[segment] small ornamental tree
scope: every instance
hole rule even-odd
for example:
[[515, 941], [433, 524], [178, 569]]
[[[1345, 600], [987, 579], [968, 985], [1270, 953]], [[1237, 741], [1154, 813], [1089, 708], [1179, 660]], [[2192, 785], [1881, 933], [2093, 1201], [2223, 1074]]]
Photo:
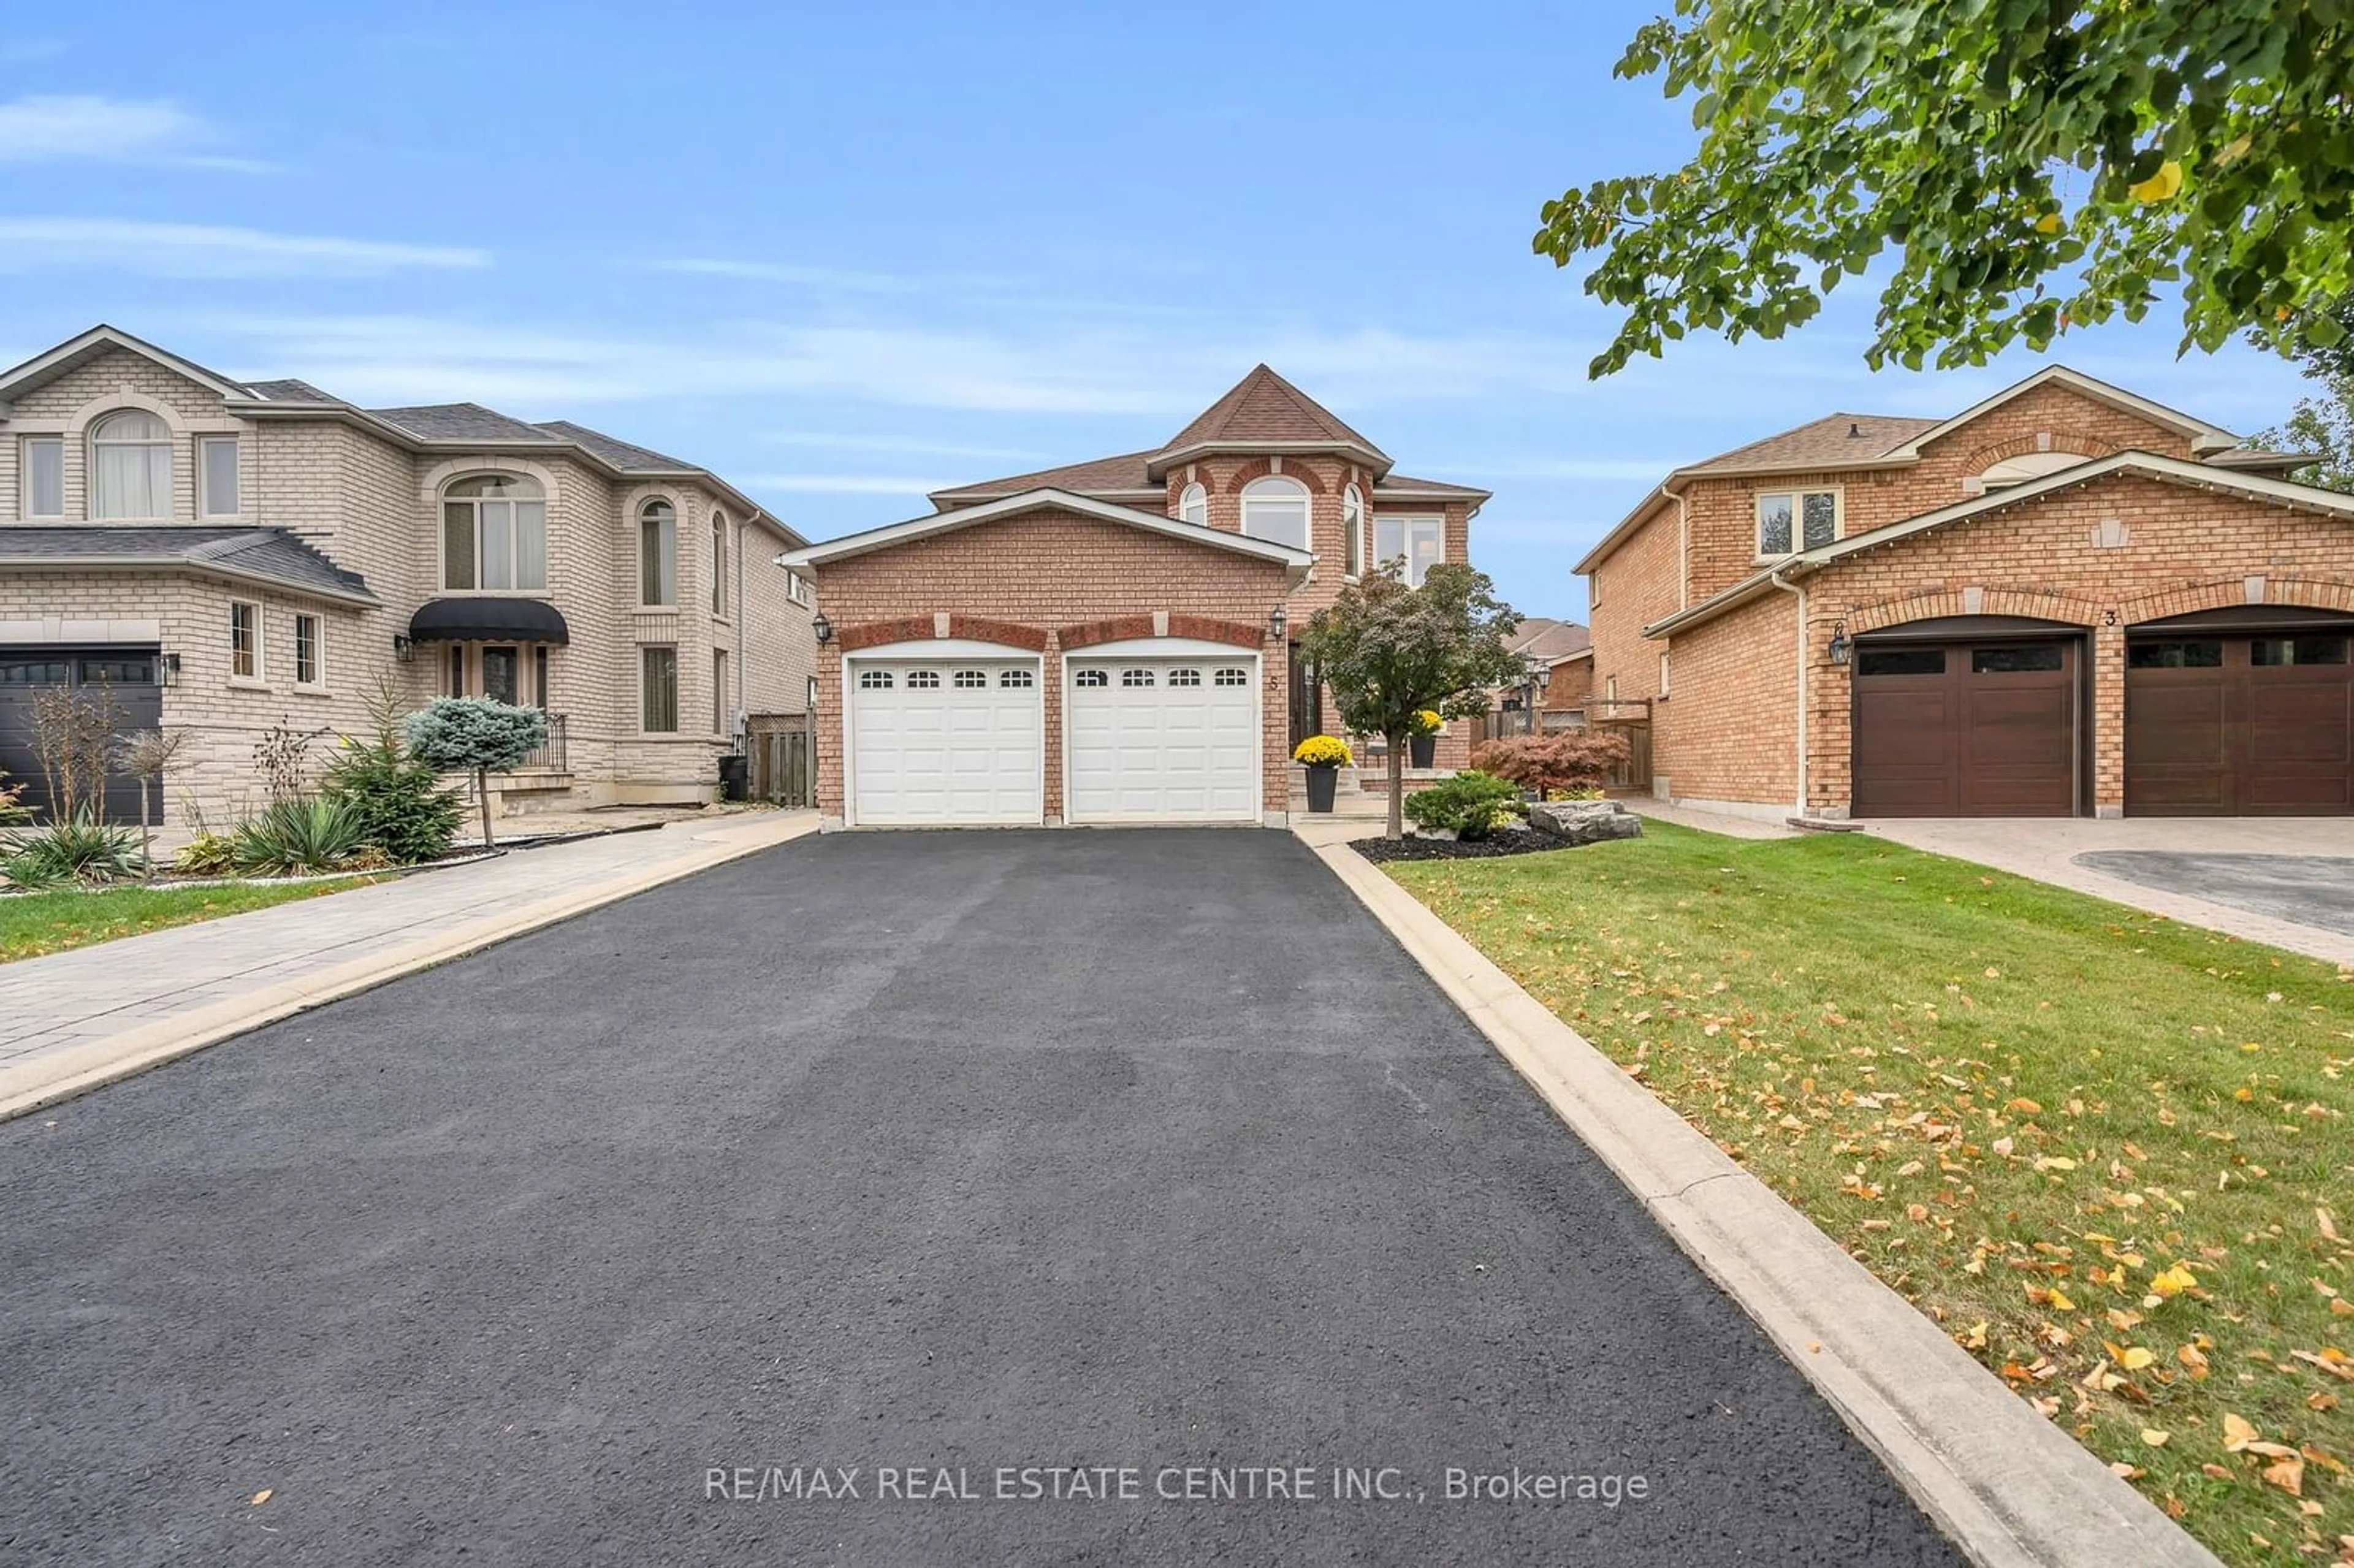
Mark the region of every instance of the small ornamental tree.
[[415, 864], [438, 858], [448, 850], [464, 819], [464, 805], [459, 792], [443, 788], [439, 769], [416, 756], [405, 737], [402, 698], [387, 675], [368, 698], [369, 733], [365, 738], [346, 736], [326, 768], [323, 793], [345, 804], [359, 819], [365, 839], [398, 864]]
[[485, 698], [441, 698], [408, 716], [406, 727], [412, 756], [440, 771], [471, 771], [481, 810], [484, 847], [494, 846], [486, 785], [488, 772], [511, 770], [546, 741], [546, 715], [538, 709], [514, 705]]
[[1403, 753], [1422, 709], [1435, 709], [1447, 717], [1469, 718], [1487, 711], [1489, 687], [1514, 683], [1523, 677], [1522, 661], [1504, 642], [1520, 623], [1517, 614], [1494, 596], [1491, 579], [1465, 564], [1431, 566], [1420, 588], [1406, 588], [1394, 562], [1342, 590], [1335, 603], [1313, 615], [1301, 640], [1301, 655], [1313, 660], [1346, 726], [1358, 733], [1383, 736], [1389, 754], [1387, 836], [1403, 836]]
[[1471, 756], [1472, 767], [1542, 793], [1599, 787], [1616, 766], [1628, 758], [1628, 744], [1623, 736], [1588, 729], [1500, 738], [1482, 745]]

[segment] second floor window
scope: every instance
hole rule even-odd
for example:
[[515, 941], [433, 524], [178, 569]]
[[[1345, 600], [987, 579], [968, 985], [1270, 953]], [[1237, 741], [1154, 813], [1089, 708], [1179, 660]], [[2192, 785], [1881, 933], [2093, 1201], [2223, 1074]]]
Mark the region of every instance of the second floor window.
[[1209, 521], [1208, 501], [1206, 488], [1195, 482], [1185, 486], [1181, 493], [1177, 516], [1181, 521], [1198, 525], [1207, 525]]
[[1364, 513], [1362, 491], [1352, 483], [1344, 491], [1342, 513], [1345, 534], [1343, 571], [1346, 576], [1353, 577], [1363, 575]]
[[28, 437], [21, 443], [22, 487], [22, 515], [33, 519], [58, 519], [63, 517], [63, 440], [58, 437]]
[[90, 516], [97, 519], [158, 519], [172, 516], [172, 450], [169, 428], [160, 417], [142, 410], [125, 409], [105, 417], [91, 429]]
[[442, 493], [443, 588], [452, 590], [546, 591], [547, 584], [547, 550], [545, 494], [537, 482], [524, 475], [480, 475], [453, 482]]
[[645, 606], [671, 606], [676, 603], [677, 538], [675, 508], [668, 501], [656, 500], [646, 503], [639, 516], [640, 604]]
[[1760, 557], [1777, 556], [1833, 543], [1839, 536], [1839, 493], [1834, 490], [1763, 493], [1757, 496], [1757, 553]]
[[1243, 534], [1305, 550], [1310, 547], [1310, 494], [1305, 485], [1288, 478], [1271, 476], [1253, 481], [1241, 493], [1242, 530]]
[[710, 560], [711, 609], [715, 616], [725, 617], [727, 613], [727, 524], [724, 514], [715, 511], [711, 520], [711, 556]]
[[207, 517], [236, 517], [240, 512], [238, 439], [234, 436], [203, 436], [196, 440], [198, 514]]
[[1377, 567], [1394, 561], [1402, 563], [1403, 580], [1410, 587], [1420, 587], [1428, 567], [1442, 561], [1444, 545], [1444, 519], [1437, 517], [1410, 517], [1377, 515], [1374, 524], [1374, 555]]

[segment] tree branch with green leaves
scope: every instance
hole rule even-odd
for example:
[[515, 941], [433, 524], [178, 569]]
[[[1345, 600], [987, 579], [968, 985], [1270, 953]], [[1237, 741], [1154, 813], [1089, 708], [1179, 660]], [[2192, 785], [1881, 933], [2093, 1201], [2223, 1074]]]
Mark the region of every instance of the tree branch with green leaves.
[[2327, 307], [2349, 291], [2354, 201], [2354, 5], [2345, 0], [1677, 0], [1674, 15], [1641, 27], [1615, 69], [1621, 78], [1658, 77], [1670, 99], [1689, 99], [1701, 145], [1681, 169], [1597, 180], [1546, 204], [1533, 249], [1562, 265], [1599, 251], [1584, 289], [1625, 315], [1588, 372], [1597, 379], [1695, 331], [1776, 338], [1816, 315], [1834, 289], [1888, 262], [1868, 363], [1978, 365], [2018, 341], [2043, 350], [2063, 332], [2120, 316], [2137, 322], [2170, 293], [2182, 302], [2182, 348], [2213, 349], [2245, 329], [2286, 350], [2338, 344], [2347, 328]]

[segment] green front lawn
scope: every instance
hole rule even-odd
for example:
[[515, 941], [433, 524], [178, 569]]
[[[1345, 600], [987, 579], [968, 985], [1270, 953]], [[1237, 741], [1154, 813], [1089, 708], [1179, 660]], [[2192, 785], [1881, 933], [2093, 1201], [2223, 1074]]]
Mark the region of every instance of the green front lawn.
[[2354, 1548], [2354, 974], [1861, 834], [1745, 842], [1647, 821], [1644, 839], [1506, 859], [1392, 864], [1392, 874], [1545, 1003], [1941, 1324], [1961, 1343], [2232, 1563], [2317, 1563]]
[[366, 885], [376, 878], [362, 876], [296, 885], [234, 885], [183, 888], [131, 887], [89, 891], [67, 890], [0, 897], [0, 963], [31, 958]]

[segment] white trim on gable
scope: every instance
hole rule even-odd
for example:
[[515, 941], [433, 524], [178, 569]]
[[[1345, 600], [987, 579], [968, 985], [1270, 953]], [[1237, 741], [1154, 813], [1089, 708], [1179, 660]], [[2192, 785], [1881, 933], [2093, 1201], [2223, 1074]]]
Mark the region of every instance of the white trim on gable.
[[1882, 461], [1919, 459], [1922, 448], [2030, 391], [2055, 383], [2098, 400], [2190, 435], [2194, 451], [2212, 451], [2239, 447], [2242, 439], [2231, 432], [2066, 366], [2055, 363], [2042, 367], [2030, 376], [1889, 450]]
[[1645, 637], [1658, 637], [1697, 624], [1773, 588], [1773, 577], [1796, 578], [1819, 569], [1849, 555], [1977, 516], [2025, 503], [2052, 493], [2122, 474], [2225, 493], [2354, 519], [2354, 495], [2139, 450], [2129, 450], [2081, 463], [2022, 483], [2003, 488], [1790, 556], [1691, 606], [1643, 628]]
[[960, 508], [854, 534], [779, 556], [776, 564], [792, 570], [820, 567], [827, 561], [848, 558], [1042, 507], [1049, 507], [1196, 544], [1279, 563], [1289, 568], [1293, 586], [1303, 580], [1316, 558], [1311, 551], [1187, 523], [1168, 515], [1117, 505], [1055, 488], [1040, 488], [980, 505]]
[[103, 323], [29, 360], [0, 373], [0, 405], [28, 387], [36, 387], [69, 371], [100, 350], [111, 347], [135, 354], [228, 399], [250, 397], [249, 388]]

